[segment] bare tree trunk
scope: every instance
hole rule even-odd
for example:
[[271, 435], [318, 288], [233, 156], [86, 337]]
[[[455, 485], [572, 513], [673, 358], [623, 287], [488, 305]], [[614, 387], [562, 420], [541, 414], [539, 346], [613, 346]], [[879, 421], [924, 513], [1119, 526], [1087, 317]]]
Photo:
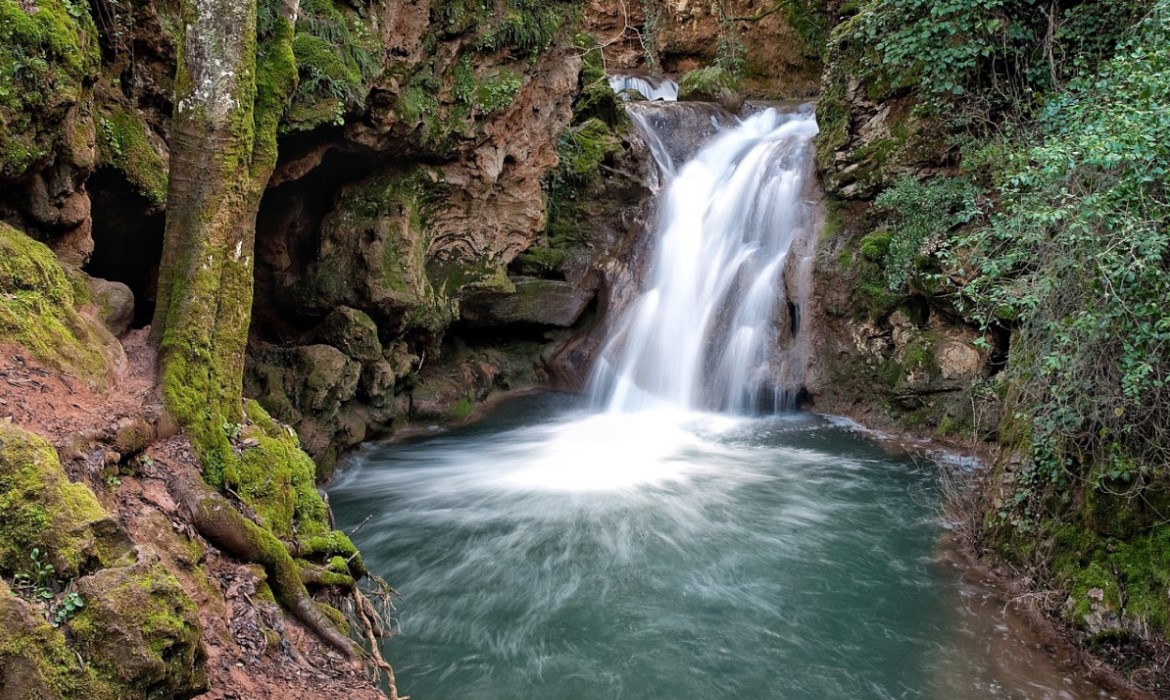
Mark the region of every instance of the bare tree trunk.
[[201, 458], [207, 479], [218, 485], [230, 449], [222, 426], [240, 422], [244, 354], [252, 304], [255, 225], [260, 199], [276, 162], [276, 125], [296, 84], [297, 72], [291, 46], [299, 0], [283, 0], [273, 37], [257, 37], [257, 0], [181, 0], [181, 17], [185, 32], [176, 80], [175, 109], [172, 122], [168, 207], [153, 336], [159, 347], [159, 380], [165, 408], [178, 425], [186, 428]]

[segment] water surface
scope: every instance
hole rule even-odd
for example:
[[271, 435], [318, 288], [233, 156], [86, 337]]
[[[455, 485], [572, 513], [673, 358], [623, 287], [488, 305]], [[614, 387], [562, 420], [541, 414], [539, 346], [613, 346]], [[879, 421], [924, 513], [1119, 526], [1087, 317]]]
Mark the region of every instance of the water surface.
[[329, 493], [341, 527], [347, 529], [370, 517], [355, 537], [370, 567], [400, 591], [400, 634], [385, 645], [386, 656], [396, 667], [400, 692], [421, 700], [627, 698], [1097, 698], [1097, 690], [1053, 667], [1029, 637], [1003, 618], [1002, 604], [989, 593], [966, 583], [937, 553], [941, 533], [936, 468], [889, 455], [864, 436], [808, 414], [751, 419], [656, 409], [632, 414], [591, 414], [569, 397], [539, 394], [505, 405], [488, 419], [463, 429], [405, 443], [370, 445], [355, 455]]

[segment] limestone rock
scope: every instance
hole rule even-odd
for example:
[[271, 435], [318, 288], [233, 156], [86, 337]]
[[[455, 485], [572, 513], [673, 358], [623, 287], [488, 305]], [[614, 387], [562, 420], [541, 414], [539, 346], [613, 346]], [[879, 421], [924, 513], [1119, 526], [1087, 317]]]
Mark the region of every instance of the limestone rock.
[[112, 334], [119, 337], [129, 330], [134, 317], [135, 301], [133, 293], [127, 285], [119, 282], [90, 277], [89, 280], [95, 301], [100, 311], [101, 319]]
[[566, 281], [539, 279], [521, 279], [514, 281], [515, 290], [513, 294], [472, 296], [463, 304], [462, 311], [463, 319], [477, 326], [495, 326], [513, 324], [532, 324], [565, 328], [575, 324], [594, 295], [595, 287], [590, 285], [575, 285]]
[[364, 362], [372, 362], [381, 359], [382, 347], [379, 341], [377, 327], [366, 313], [347, 307], [338, 307], [329, 314], [318, 329], [317, 336], [321, 342], [335, 347], [349, 357]]

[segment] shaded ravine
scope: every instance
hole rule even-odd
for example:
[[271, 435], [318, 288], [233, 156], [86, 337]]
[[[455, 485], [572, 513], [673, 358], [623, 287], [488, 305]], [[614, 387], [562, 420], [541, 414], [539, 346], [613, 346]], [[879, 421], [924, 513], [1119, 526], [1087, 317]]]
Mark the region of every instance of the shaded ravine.
[[[384, 645], [398, 672], [399, 690], [418, 699], [743, 697], [748, 698], [1100, 698], [1097, 688], [1057, 670], [1028, 636], [1016, 633], [993, 594], [966, 584], [937, 551], [943, 530], [937, 470], [888, 453], [864, 436], [824, 418], [791, 412], [806, 360], [799, 312], [808, 296], [806, 244], [812, 232], [810, 144], [817, 127], [810, 114], [764, 110], [739, 121], [707, 105], [631, 105], [658, 161], [663, 186], [645, 288], [616, 322], [591, 379], [590, 397], [534, 395], [504, 405], [476, 425], [422, 439], [364, 447], [329, 491], [339, 527], [363, 526], [356, 536], [370, 566], [401, 591], [400, 634]], [[663, 127], [689, 121], [699, 126], [696, 149], [674, 149], [687, 136]]]

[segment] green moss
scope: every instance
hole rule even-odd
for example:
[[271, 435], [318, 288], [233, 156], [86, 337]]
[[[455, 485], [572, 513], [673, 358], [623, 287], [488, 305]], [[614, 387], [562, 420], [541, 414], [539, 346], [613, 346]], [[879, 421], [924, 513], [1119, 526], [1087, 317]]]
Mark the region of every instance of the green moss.
[[381, 70], [377, 33], [371, 25], [369, 16], [358, 12], [347, 3], [335, 3], [330, 0], [308, 0], [300, 5], [301, 15], [296, 24], [296, 33], [292, 46], [299, 78], [283, 128], [287, 131], [307, 130], [322, 124], [340, 124], [348, 111], [364, 106], [367, 85]]
[[519, 91], [523, 81], [523, 77], [519, 72], [507, 69], [501, 69], [497, 72], [483, 77], [475, 91], [475, 104], [477, 109], [486, 114], [490, 114], [502, 110], [511, 105]]
[[727, 70], [716, 65], [692, 70], [685, 74], [679, 81], [679, 100], [723, 102], [727, 93], [734, 94], [738, 89], [738, 80]]
[[461, 420], [470, 416], [474, 409], [474, 404], [468, 397], [461, 397], [455, 404], [449, 412], [449, 418], [453, 420]]
[[128, 540], [87, 486], [69, 481], [53, 448], [41, 438], [10, 425], [0, 424], [0, 511], [5, 515], [0, 520], [0, 571], [11, 574], [28, 568], [30, 553], [35, 547], [46, 553], [60, 575], [68, 577], [111, 564], [128, 550]]
[[77, 583], [78, 591], [88, 603], [69, 624], [71, 637], [90, 665], [104, 675], [117, 681], [129, 694], [139, 697], [171, 697], [186, 696], [206, 689], [205, 652], [202, 645], [198, 611], [175, 577], [154, 559], [123, 567], [104, 570]]
[[168, 172], [166, 162], [148, 137], [148, 128], [142, 117], [136, 112], [118, 105], [106, 105], [98, 117], [98, 150], [99, 162], [122, 172], [130, 183], [155, 204], [161, 204], [166, 200]]
[[14, 179], [26, 173], [31, 166], [49, 155], [56, 137], [57, 124], [70, 106], [81, 102], [85, 98], [86, 84], [95, 77], [99, 61], [97, 33], [86, 3], [75, 0], [40, 0], [32, 6], [36, 11], [26, 11], [27, 4], [16, 0], [0, 0], [0, 179]]
[[259, 517], [262, 524], [278, 537], [288, 540], [322, 534], [329, 531], [327, 509], [316, 489], [316, 466], [300, 447], [295, 434], [274, 421], [254, 400], [244, 406], [251, 425], [244, 426], [238, 436], [243, 446], [237, 459], [229, 460], [224, 469], [225, 486], [233, 490]]
[[80, 316], [76, 309], [74, 287], [51, 250], [0, 221], [0, 342], [22, 346], [43, 362], [57, 369], [69, 372], [100, 386], [104, 386], [109, 368], [103, 349], [115, 342], [99, 325]]
[[880, 229], [861, 239], [859, 247], [861, 254], [870, 261], [876, 263], [880, 263], [885, 257], [890, 247], [892, 236], [890, 232], [886, 229]]
[[48, 622], [27, 603], [14, 595], [4, 581], [0, 579], [0, 666], [5, 672], [3, 689], [7, 698], [61, 698], [71, 700], [109, 700], [126, 697], [125, 691], [99, 676], [93, 668], [82, 663], [74, 650], [69, 647], [62, 631], [51, 627]]

